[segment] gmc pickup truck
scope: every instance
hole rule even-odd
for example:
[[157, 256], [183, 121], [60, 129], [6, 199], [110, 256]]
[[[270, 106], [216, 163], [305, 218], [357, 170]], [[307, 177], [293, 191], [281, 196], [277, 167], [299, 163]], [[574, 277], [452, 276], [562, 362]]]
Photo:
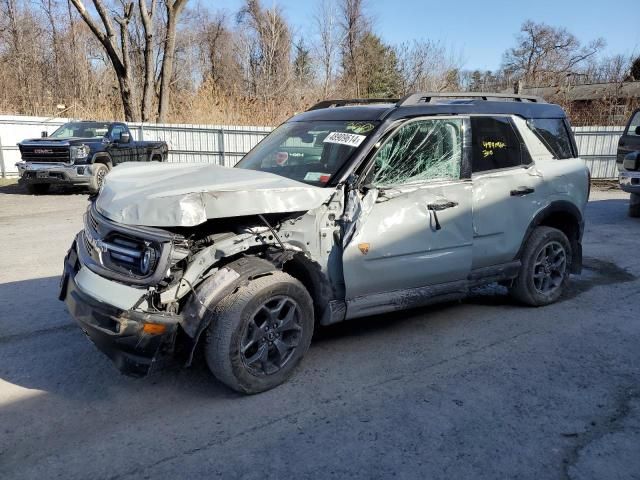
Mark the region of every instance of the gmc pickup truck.
[[119, 163], [137, 161], [166, 161], [168, 148], [166, 143], [161, 141], [135, 141], [126, 124], [114, 122], [80, 121], [64, 124], [49, 136], [44, 131], [42, 138], [24, 140], [18, 144], [21, 154], [22, 161], [17, 163], [21, 183], [33, 194], [45, 194], [52, 184], [87, 185], [92, 193], [99, 191], [108, 172]]
[[619, 183], [622, 190], [626, 192], [630, 193], [629, 216], [637, 218], [640, 217], [640, 109], [634, 112], [628, 122], [618, 144], [617, 159], [617, 163], [619, 174]]

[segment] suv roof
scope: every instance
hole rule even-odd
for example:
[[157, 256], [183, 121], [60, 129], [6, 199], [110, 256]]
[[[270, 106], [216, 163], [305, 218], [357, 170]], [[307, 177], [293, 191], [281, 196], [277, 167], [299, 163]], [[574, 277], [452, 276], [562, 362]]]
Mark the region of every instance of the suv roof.
[[409, 95], [401, 99], [348, 99], [326, 100], [311, 107], [308, 111], [294, 117], [291, 121], [328, 120], [381, 120], [387, 118], [394, 119], [414, 116], [472, 114], [509, 114], [518, 115], [526, 119], [533, 118], [566, 118], [565, 112], [559, 105], [547, 103], [539, 97], [494, 93], [465, 92], [447, 93], [424, 92]]

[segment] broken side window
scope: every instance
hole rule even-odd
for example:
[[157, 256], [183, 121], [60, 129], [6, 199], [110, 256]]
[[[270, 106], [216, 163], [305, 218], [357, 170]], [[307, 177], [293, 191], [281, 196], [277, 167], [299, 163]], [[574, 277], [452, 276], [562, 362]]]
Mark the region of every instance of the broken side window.
[[431, 180], [442, 180], [459, 179], [462, 156], [462, 119], [431, 119], [413, 121], [402, 126], [382, 146], [375, 157], [373, 184], [379, 186], [389, 186]]

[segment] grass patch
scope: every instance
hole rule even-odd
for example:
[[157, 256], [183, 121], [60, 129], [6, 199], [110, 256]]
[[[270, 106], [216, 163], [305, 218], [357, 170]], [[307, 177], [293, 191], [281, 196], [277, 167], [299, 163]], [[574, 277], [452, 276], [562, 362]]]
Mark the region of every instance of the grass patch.
[[18, 183], [18, 178], [0, 178], [0, 187], [14, 185]]

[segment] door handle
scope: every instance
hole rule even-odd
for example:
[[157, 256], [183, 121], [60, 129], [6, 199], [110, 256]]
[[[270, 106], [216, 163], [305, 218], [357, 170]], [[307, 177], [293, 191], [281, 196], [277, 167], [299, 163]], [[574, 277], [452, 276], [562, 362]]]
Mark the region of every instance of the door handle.
[[445, 210], [446, 209], [455, 207], [459, 204], [457, 202], [446, 200], [442, 200], [437, 202], [429, 203], [427, 206], [428, 210], [437, 211]]
[[535, 189], [531, 187], [521, 186], [523, 187], [518, 187], [517, 189], [511, 190], [510, 195], [513, 196], [524, 196], [529, 194], [535, 192]]
[[427, 208], [429, 212], [433, 215], [435, 226], [435, 230], [441, 230], [441, 226], [436, 212], [455, 207], [459, 204], [456, 202], [446, 200], [442, 200], [437, 202], [427, 204]]

